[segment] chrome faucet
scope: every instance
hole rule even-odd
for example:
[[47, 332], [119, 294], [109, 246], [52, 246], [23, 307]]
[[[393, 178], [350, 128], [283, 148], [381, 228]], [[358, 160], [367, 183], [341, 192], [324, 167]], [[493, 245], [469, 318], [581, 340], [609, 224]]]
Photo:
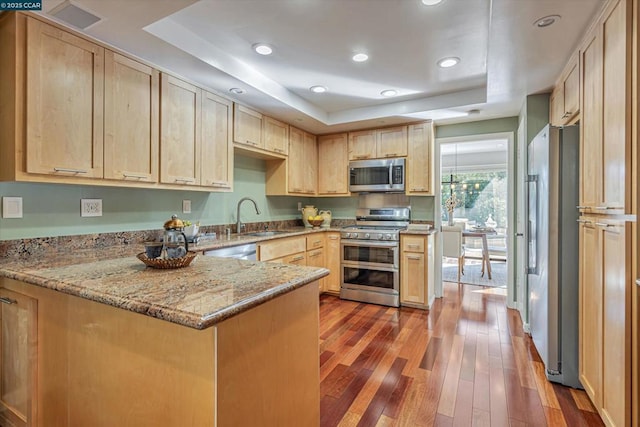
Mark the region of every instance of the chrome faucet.
[[242, 202], [247, 201], [251, 201], [254, 205], [256, 212], [256, 214], [260, 215], [260, 211], [255, 200], [249, 197], [244, 197], [239, 200], [237, 206], [237, 216], [236, 231], [237, 233], [241, 233], [243, 225], [240, 219], [240, 209]]

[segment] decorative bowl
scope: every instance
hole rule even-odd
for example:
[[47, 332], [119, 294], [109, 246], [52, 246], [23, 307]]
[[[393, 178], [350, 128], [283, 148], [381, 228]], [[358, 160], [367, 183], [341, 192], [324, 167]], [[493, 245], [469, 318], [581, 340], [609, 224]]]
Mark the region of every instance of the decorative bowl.
[[308, 223], [314, 227], [319, 227], [324, 221], [324, 219], [322, 218], [320, 219], [307, 219]]
[[165, 259], [163, 258], [148, 258], [144, 252], [140, 252], [136, 257], [149, 267], [160, 269], [175, 269], [185, 267], [189, 265], [197, 256], [197, 254], [192, 252], [187, 253], [185, 256], [178, 258]]

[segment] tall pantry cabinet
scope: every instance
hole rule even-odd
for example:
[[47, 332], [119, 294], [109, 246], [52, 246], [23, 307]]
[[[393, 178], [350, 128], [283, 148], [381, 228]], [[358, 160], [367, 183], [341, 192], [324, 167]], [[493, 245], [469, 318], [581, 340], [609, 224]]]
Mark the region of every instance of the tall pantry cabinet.
[[634, 288], [636, 239], [634, 234], [636, 221], [637, 163], [636, 135], [637, 93], [637, 44], [635, 27], [637, 23], [637, 0], [608, 0], [579, 47], [581, 148], [580, 159], [581, 172], [580, 209], [580, 381], [607, 426], [631, 426], [638, 397], [633, 388], [633, 375], [638, 376], [633, 361], [632, 338], [637, 331], [637, 325], [632, 322], [634, 310], [632, 295], [636, 292]]

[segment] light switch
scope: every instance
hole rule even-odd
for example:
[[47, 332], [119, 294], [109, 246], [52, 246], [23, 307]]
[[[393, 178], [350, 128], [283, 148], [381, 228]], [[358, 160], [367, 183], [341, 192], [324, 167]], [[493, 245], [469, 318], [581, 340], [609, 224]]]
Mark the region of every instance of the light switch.
[[23, 202], [22, 197], [2, 197], [2, 218], [23, 218]]
[[182, 203], [182, 212], [185, 214], [191, 213], [191, 200], [183, 200]]

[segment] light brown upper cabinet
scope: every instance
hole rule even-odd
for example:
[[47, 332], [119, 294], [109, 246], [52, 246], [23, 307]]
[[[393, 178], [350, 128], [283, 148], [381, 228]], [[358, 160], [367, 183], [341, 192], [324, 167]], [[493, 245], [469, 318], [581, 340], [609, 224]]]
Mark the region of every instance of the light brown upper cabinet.
[[231, 191], [233, 187], [233, 170], [234, 158], [232, 136], [233, 102], [206, 91], [202, 92], [201, 137], [201, 185], [213, 187], [221, 191]]
[[294, 127], [290, 127], [289, 149], [288, 170], [288, 189], [289, 193], [311, 195], [315, 195], [317, 183], [317, 170], [318, 166], [317, 161], [317, 148], [315, 136]]
[[348, 136], [345, 132], [340, 134], [328, 135], [318, 137], [318, 195], [327, 196], [342, 196], [349, 195], [348, 184]]
[[289, 125], [267, 116], [263, 116], [262, 127], [262, 134], [264, 142], [264, 146], [265, 150], [284, 155], [288, 155]]
[[262, 136], [262, 127], [263, 117], [261, 113], [246, 107], [238, 104], [234, 104], [234, 116], [233, 139], [235, 143], [246, 145], [255, 148], [264, 148], [264, 144]]
[[159, 72], [151, 67], [130, 59], [119, 54], [105, 50], [105, 61], [104, 164], [104, 178], [142, 182], [158, 182], [159, 146]]
[[574, 54], [571, 58], [557, 82], [551, 95], [550, 122], [556, 126], [560, 126], [575, 123], [579, 118], [579, 66], [578, 55]]
[[581, 89], [581, 176], [580, 205], [584, 212], [626, 214], [636, 213], [632, 201], [636, 183], [633, 181], [635, 162], [632, 155], [631, 127], [632, 99], [631, 77], [633, 73], [632, 60], [632, 27], [630, 5], [628, 1], [612, 1], [608, 5], [600, 19], [580, 48]]
[[407, 157], [407, 125], [387, 128], [368, 130], [349, 133], [349, 160], [357, 160], [394, 157]]
[[26, 77], [26, 172], [31, 173], [77, 177], [102, 178], [103, 170], [104, 49], [93, 43], [32, 18], [27, 17]]
[[433, 180], [433, 149], [434, 131], [432, 122], [425, 122], [423, 123], [408, 125], [408, 149], [406, 179], [406, 195], [434, 195]]
[[195, 186], [200, 185], [201, 103], [202, 90], [197, 87], [175, 77], [163, 73], [161, 77], [161, 128], [160, 151], [160, 179], [162, 183]]

